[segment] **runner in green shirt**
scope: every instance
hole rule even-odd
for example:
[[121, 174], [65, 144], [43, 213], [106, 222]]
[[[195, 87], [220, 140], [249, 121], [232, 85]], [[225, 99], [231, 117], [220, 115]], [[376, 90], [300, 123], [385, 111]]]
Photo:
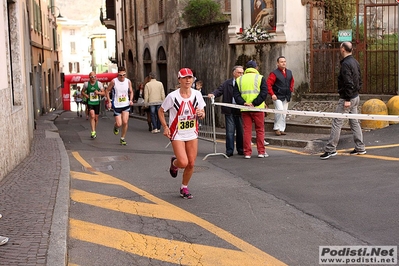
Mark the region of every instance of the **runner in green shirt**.
[[91, 133], [91, 138], [94, 139], [96, 138], [96, 130], [100, 109], [101, 98], [99, 97], [105, 95], [105, 90], [104, 92], [103, 84], [97, 80], [95, 72], [90, 72], [89, 76], [90, 80], [87, 82], [85, 82], [82, 91], [82, 95], [87, 98], [87, 104], [89, 112], [90, 117]]

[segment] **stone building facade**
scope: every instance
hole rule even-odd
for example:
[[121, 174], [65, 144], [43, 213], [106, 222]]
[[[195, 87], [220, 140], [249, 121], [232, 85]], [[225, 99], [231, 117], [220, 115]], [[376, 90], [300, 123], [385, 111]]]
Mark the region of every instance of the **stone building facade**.
[[12, 1], [0, 0], [1, 9], [0, 20], [1, 39], [0, 46], [0, 73], [2, 82], [0, 86], [1, 93], [0, 106], [0, 133], [2, 137], [0, 141], [0, 180], [11, 171], [29, 154], [34, 132], [35, 119], [45, 113], [58, 109], [62, 109], [62, 99], [59, 66], [56, 17], [60, 11], [55, 9], [54, 1], [42, 1], [38, 0], [30, 1]]
[[32, 98], [33, 99], [32, 89], [29, 76], [31, 64], [29, 36], [30, 30], [28, 26], [27, 13], [26, 5], [25, 1], [16, 1], [16, 2], [1, 0], [0, 27], [0, 59], [0, 74], [1, 78], [0, 91], [2, 96], [0, 99], [0, 133], [2, 137], [0, 139], [0, 180], [15, 167], [29, 154], [30, 146], [33, 136], [34, 123], [33, 106]]
[[[146, 1], [128, 0], [121, 3], [121, 9], [115, 8], [115, 17], [122, 18], [115, 20], [117, 30], [119, 21], [123, 32], [123, 52], [119, 52], [118, 63], [127, 67], [130, 78], [135, 82], [141, 82], [150, 71], [157, 73], [157, 78], [163, 82], [166, 90], [172, 90], [176, 84], [176, 74], [179, 68], [185, 66], [193, 68], [206, 85], [210, 91], [218, 84], [230, 77], [230, 71], [233, 66], [248, 59], [256, 59], [259, 63], [261, 72], [266, 75], [276, 67], [276, 59], [280, 54], [287, 57], [288, 67], [293, 70], [298, 86], [306, 82], [306, 42], [307, 38], [306, 25], [306, 6], [302, 5], [301, 1], [279, 0], [256, 1], [226, 0], [219, 0], [221, 11], [227, 16], [227, 24], [216, 29], [220, 33], [216, 40], [201, 40], [201, 32], [215, 30], [215, 25], [209, 25], [205, 22], [203, 26], [193, 28], [188, 26], [183, 17], [183, 13], [188, 1], [171, 0], [173, 1], [156, 0]], [[238, 33], [252, 24], [258, 13], [254, 8], [256, 2], [260, 2], [259, 10], [268, 11], [268, 16], [264, 16], [267, 22], [272, 21], [270, 28], [274, 37], [268, 41], [256, 43], [245, 43], [237, 39]], [[212, 45], [221, 46], [222, 54], [215, 54]], [[219, 73], [216, 78], [208, 79], [210, 73]], [[186, 62], [187, 54], [191, 58], [190, 62]], [[105, 0], [108, 6], [112, 0]], [[200, 60], [206, 59], [207, 65]], [[190, 37], [184, 39], [183, 35]], [[213, 59], [216, 63], [212, 64]]]

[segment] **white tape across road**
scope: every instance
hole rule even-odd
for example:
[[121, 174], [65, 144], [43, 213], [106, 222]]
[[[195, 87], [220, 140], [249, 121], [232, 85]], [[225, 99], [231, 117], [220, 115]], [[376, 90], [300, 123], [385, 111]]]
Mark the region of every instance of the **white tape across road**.
[[148, 104], [135, 102], [133, 103], [133, 107], [136, 106], [149, 106], [156, 105], [160, 105], [164, 102], [158, 102], [146, 103]]
[[224, 106], [239, 109], [243, 109], [251, 111], [257, 111], [270, 113], [287, 114], [292, 115], [309, 116], [316, 117], [339, 118], [355, 119], [364, 120], [387, 121], [399, 121], [399, 116], [395, 115], [384, 115], [362, 114], [340, 113], [330, 112], [326, 112], [304, 111], [289, 110], [283, 111], [285, 110], [265, 109], [261, 109], [253, 107], [246, 106], [219, 102], [214, 102], [215, 105]]

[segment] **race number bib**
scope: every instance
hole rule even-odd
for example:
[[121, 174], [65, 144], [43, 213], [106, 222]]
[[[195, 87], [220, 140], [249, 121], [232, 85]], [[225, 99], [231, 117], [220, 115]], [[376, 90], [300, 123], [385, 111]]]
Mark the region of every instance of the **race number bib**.
[[94, 92], [90, 92], [89, 97], [90, 97], [90, 101], [92, 102], [99, 101], [99, 99], [98, 94], [97, 96]]
[[125, 95], [120, 95], [118, 98], [118, 102], [121, 103], [127, 102], [127, 96]]
[[178, 117], [179, 127], [178, 125], [179, 130], [186, 130], [193, 129], [195, 127], [196, 123], [196, 116], [180, 116]]

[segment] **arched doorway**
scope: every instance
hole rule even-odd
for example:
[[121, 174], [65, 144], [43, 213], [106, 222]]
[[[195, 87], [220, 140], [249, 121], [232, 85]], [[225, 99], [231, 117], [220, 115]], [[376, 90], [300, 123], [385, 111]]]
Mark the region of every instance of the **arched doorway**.
[[143, 57], [144, 73], [144, 77], [147, 77], [148, 75], [151, 71], [151, 56], [150, 52], [148, 48], [147, 47], [144, 51]]
[[165, 51], [163, 47], [161, 47], [163, 46], [159, 47], [157, 57], [157, 64], [160, 81], [162, 82], [164, 87], [165, 93], [166, 94], [168, 93], [168, 89], [167, 84], [168, 84], [167, 75], [167, 60]]
[[135, 74], [136, 73], [135, 68], [134, 60], [132, 51], [130, 50], [129, 49], [128, 54], [127, 69], [127, 73], [128, 77], [132, 82], [133, 86], [134, 85], [136, 84], [136, 80], [137, 78]]

